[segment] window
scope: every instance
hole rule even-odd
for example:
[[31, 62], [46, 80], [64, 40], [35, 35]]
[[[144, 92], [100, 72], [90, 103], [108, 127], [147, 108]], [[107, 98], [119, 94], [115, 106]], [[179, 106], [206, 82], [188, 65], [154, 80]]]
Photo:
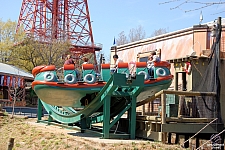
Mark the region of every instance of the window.
[[141, 62], [147, 62], [148, 61], [148, 57], [146, 56], [147, 57], [142, 57], [138, 60]]

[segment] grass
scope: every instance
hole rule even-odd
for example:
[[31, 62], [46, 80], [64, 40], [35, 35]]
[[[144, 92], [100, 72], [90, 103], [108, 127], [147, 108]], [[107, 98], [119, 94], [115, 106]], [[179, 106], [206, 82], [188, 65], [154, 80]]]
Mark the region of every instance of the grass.
[[[123, 142], [123, 141], [116, 143], [105, 143], [99, 139], [98, 142], [89, 139], [76, 136], [69, 135], [67, 134], [68, 130], [65, 130], [61, 128], [57, 128], [53, 126], [44, 126], [46, 125], [41, 126], [34, 122], [37, 120], [33, 120], [15, 119], [16, 118], [11, 119], [6, 116], [0, 118], [0, 131], [1, 135], [0, 146], [0, 150], [6, 150], [8, 144], [9, 138], [15, 138], [14, 145], [14, 150], [79, 150], [84, 150], [88, 149], [93, 150], [103, 150], [101, 149], [110, 150], [144, 150], [165, 149], [169, 147], [169, 149], [180, 149], [179, 145], [164, 145], [159, 142], [142, 141], [142, 142], [137, 141], [133, 142]], [[27, 122], [33, 122], [32, 123]]]

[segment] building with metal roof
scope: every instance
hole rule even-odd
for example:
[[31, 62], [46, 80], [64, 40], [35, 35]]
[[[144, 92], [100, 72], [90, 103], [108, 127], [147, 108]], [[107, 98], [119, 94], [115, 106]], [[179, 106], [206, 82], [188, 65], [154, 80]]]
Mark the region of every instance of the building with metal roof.
[[25, 78], [23, 79], [33, 80], [34, 76], [33, 78], [33, 75], [21, 69], [14, 66], [2, 63], [0, 63], [0, 75], [6, 75], [19, 76]]
[[12, 106], [13, 102], [14, 99], [15, 101], [15, 106], [26, 106], [25, 95], [26, 97], [26, 88], [30, 82], [32, 82], [34, 78], [33, 75], [19, 68], [8, 64], [0, 63], [0, 104], [2, 104], [4, 106]]

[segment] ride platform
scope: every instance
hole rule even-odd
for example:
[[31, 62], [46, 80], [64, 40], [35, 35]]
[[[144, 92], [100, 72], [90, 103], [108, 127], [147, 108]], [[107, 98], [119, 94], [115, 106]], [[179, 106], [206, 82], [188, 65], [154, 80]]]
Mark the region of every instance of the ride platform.
[[[93, 131], [97, 133], [96, 130], [92, 130], [92, 124], [102, 122], [103, 126], [99, 134], [104, 138], [128, 138], [133, 139], [135, 138], [136, 116], [136, 98], [141, 92], [144, 85], [144, 79], [143, 75], [137, 75], [136, 78], [126, 78], [126, 74], [121, 74], [117, 73], [113, 74], [107, 83], [91, 102], [90, 104], [86, 105], [83, 109], [79, 111], [75, 111], [75, 110], [69, 107], [61, 107], [49, 105], [39, 99], [38, 114], [38, 122], [41, 122], [42, 106], [44, 106], [46, 110], [49, 114], [49, 118], [48, 120], [50, 123], [53, 119], [64, 124], [72, 124], [76, 123], [80, 124], [81, 132], [88, 132]], [[111, 129], [126, 111], [128, 111], [129, 127], [129, 132], [121, 134], [122, 133], [114, 134], [116, 133], [111, 134]]]

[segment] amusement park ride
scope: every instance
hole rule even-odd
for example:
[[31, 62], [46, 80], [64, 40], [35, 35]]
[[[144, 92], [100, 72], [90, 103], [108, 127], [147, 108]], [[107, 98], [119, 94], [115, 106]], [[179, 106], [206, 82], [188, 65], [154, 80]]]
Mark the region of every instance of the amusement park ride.
[[[95, 44], [93, 39], [92, 30], [89, 12], [87, 2], [87, 0], [23, 0], [19, 18], [18, 21], [17, 29], [22, 27], [28, 36], [32, 36], [35, 39], [39, 41], [48, 43], [54, 40], [54, 39], [62, 41], [71, 41], [71, 46], [70, 50], [74, 57], [79, 58], [88, 53], [92, 53], [95, 59], [95, 51], [99, 51], [103, 48], [101, 44]], [[96, 58], [95, 61], [96, 64]]]
[[[170, 64], [166, 62], [155, 63], [154, 74], [154, 79], [149, 78], [146, 62], [136, 62], [136, 76], [131, 77], [128, 63], [119, 63], [116, 73], [111, 73], [110, 68], [110, 64], [100, 64], [100, 73], [95, 69], [96, 61], [95, 51], [101, 50], [101, 47], [95, 44], [93, 38], [90, 18], [87, 1], [88, 0], [23, 0], [23, 1], [18, 24], [18, 28], [23, 27], [28, 36], [34, 36], [35, 39], [41, 42], [50, 42], [54, 39], [61, 40], [70, 40], [72, 46], [70, 50], [73, 55], [80, 57], [88, 53], [93, 55], [95, 59], [94, 64], [82, 64], [82, 71], [78, 74], [74, 65], [63, 65], [63, 82], [58, 78], [56, 69], [54, 65], [46, 66], [38, 66], [34, 68], [32, 72], [35, 78], [32, 84], [32, 87], [39, 98], [38, 107], [38, 121], [41, 122], [42, 110], [42, 105], [49, 114], [49, 118], [48, 122], [55, 121], [65, 124], [74, 125], [79, 122], [81, 131], [94, 130], [93, 123], [103, 122], [100, 135], [104, 138], [110, 138], [114, 137], [125, 138], [135, 138], [136, 106], [137, 96], [141, 93], [147, 93], [151, 95], [163, 89], [167, 89], [172, 82], [173, 77], [170, 72]], [[116, 132], [113, 135], [110, 130], [126, 111], [128, 113], [129, 125], [128, 133], [123, 134]]]

